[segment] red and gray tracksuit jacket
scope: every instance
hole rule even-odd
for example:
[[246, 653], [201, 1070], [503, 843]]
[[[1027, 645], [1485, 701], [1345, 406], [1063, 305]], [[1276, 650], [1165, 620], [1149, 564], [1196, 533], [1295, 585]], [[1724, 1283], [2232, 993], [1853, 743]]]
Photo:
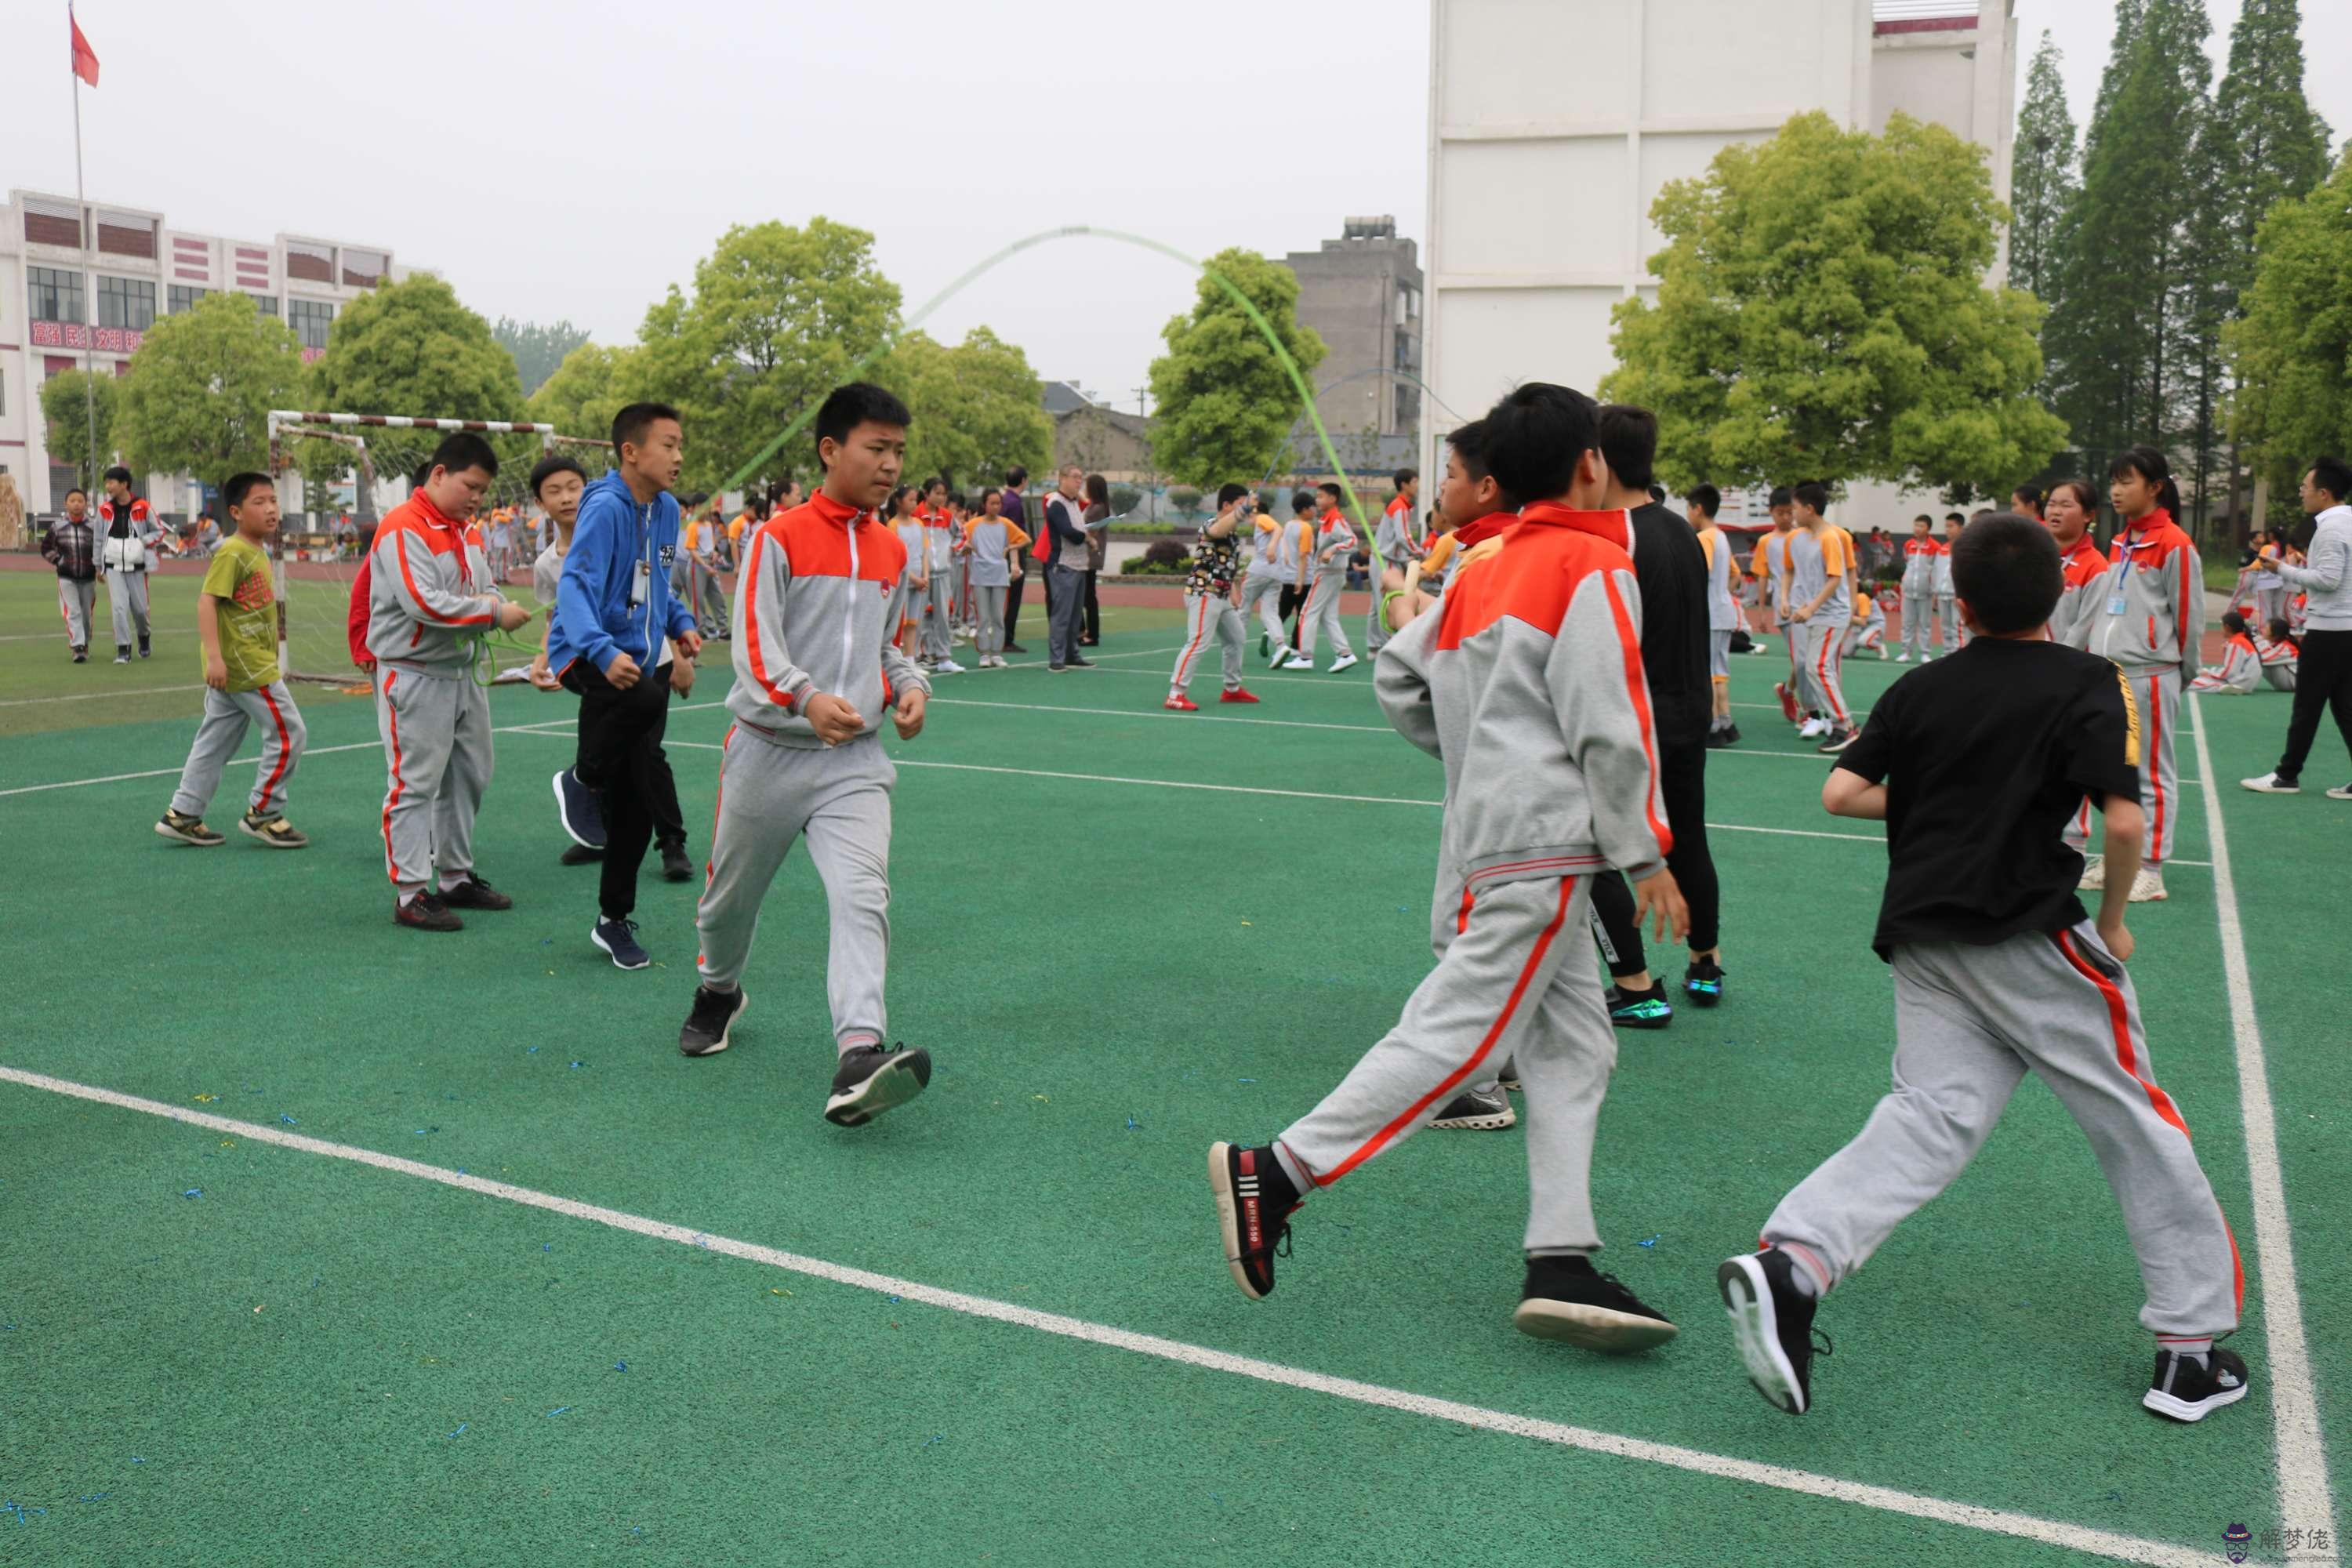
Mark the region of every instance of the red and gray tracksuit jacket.
[[847, 702], [866, 719], [863, 734], [872, 734], [903, 689], [931, 690], [916, 664], [892, 645], [905, 610], [908, 551], [896, 531], [868, 512], [856, 510], [819, 491], [803, 505], [777, 514], [745, 536], [738, 583], [740, 627], [731, 644], [734, 681], [726, 703], [737, 719], [782, 744], [805, 747], [822, 746], [803, 711], [812, 695], [832, 695]]
[[1672, 845], [1660, 791], [1654, 712], [1640, 653], [1640, 603], [1631, 555], [1632, 528], [1628, 511], [1580, 511], [1545, 501], [1513, 515], [1496, 513], [1461, 531], [1462, 552], [1443, 601], [1389, 640], [1376, 663], [1375, 692], [1398, 731], [1443, 761], [1447, 780], [1438, 873], [1442, 897], [1459, 885], [1465, 900], [1488, 883], [1580, 874], [1613, 865], [1639, 880], [1657, 869]]
[[449, 518], [419, 491], [387, 514], [378, 527], [371, 554], [367, 648], [378, 664], [414, 669], [419, 673], [446, 679], [464, 675], [473, 660], [475, 639], [494, 628], [501, 596], [495, 592], [479, 531], [471, 522]]
[[2062, 595], [2048, 621], [2051, 640], [2077, 648], [2085, 648], [2095, 616], [2106, 591], [2105, 577], [2111, 564], [2086, 533], [2062, 555]]
[[2184, 679], [2194, 677], [2204, 627], [2203, 584], [2200, 559], [2192, 540], [2159, 508], [2116, 536], [2110, 548], [2111, 565], [2096, 587], [2086, 648], [2129, 669], [2179, 668]]

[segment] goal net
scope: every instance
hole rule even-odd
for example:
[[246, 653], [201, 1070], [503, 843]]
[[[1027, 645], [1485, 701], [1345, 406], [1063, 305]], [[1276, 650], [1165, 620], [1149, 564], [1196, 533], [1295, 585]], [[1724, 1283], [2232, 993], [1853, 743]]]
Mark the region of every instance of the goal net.
[[[524, 422], [472, 421], [338, 412], [273, 411], [268, 416], [269, 469], [282, 500], [276, 569], [279, 610], [280, 665], [286, 679], [365, 689], [370, 679], [351, 659], [347, 624], [352, 588], [382, 516], [405, 500], [428, 469], [432, 452], [449, 431], [471, 431], [487, 437], [499, 458], [498, 477], [474, 513], [499, 585], [508, 591], [529, 585], [531, 563], [552, 530], [529, 493], [530, 470], [543, 456], [559, 453], [576, 459], [593, 480], [611, 466], [609, 441], [562, 434], [552, 426]], [[536, 637], [536, 621], [518, 637]]]

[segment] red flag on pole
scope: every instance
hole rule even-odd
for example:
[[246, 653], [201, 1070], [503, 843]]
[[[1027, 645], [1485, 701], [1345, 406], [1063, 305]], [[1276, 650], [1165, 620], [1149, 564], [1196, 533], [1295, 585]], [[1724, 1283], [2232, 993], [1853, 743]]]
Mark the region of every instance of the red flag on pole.
[[71, 30], [71, 62], [73, 73], [92, 88], [99, 86], [100, 63], [69, 8], [69, 26]]

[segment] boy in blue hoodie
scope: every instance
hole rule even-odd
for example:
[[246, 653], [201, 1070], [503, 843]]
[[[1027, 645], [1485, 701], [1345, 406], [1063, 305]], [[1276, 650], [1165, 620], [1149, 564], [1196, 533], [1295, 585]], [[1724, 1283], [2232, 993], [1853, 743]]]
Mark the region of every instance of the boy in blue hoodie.
[[627, 405], [615, 416], [611, 432], [617, 467], [586, 489], [563, 565], [546, 657], [565, 688], [581, 697], [576, 766], [566, 778], [593, 795], [604, 828], [599, 919], [590, 937], [623, 970], [644, 969], [651, 961], [636, 939], [633, 913], [638, 869], [654, 833], [653, 808], [669, 689], [669, 668], [656, 659], [665, 634], [680, 661], [692, 661], [702, 646], [692, 608], [671, 595], [669, 569], [677, 558], [680, 511], [673, 494], [682, 466], [682, 425], [677, 409], [656, 402]]

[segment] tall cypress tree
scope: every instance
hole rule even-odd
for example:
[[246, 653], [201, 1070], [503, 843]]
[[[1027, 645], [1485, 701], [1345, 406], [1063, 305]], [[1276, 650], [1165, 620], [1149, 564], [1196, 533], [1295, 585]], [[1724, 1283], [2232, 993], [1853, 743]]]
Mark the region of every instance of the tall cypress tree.
[[2035, 295], [2046, 307], [2054, 306], [2060, 286], [2059, 265], [2063, 229], [2079, 187], [2076, 128], [2067, 107], [2059, 51], [2046, 30], [2030, 66], [2013, 146], [2009, 283]]

